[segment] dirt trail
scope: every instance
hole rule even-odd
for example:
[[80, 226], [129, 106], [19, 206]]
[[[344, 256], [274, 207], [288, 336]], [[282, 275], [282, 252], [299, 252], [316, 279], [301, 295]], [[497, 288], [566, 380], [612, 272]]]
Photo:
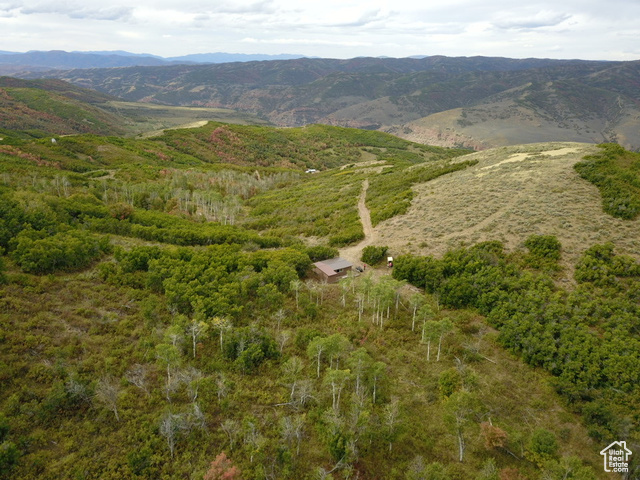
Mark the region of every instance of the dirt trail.
[[359, 264], [363, 248], [374, 243], [376, 235], [371, 222], [370, 212], [366, 205], [366, 195], [369, 184], [368, 179], [365, 179], [362, 184], [362, 189], [358, 203], [358, 210], [360, 219], [363, 226], [364, 235], [364, 239], [356, 245], [345, 247], [339, 250], [341, 257], [350, 261], [355, 264]]

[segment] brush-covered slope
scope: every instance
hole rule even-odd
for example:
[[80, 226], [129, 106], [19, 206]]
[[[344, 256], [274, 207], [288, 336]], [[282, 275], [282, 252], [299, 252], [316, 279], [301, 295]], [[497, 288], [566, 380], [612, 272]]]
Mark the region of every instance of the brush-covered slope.
[[[353, 210], [366, 179], [374, 196], [367, 202], [379, 227], [420, 199], [413, 191], [477, 167], [454, 151], [417, 145], [380, 133], [321, 126], [285, 130], [216, 124], [198, 129], [172, 131], [148, 140], [77, 136], [0, 146], [0, 453], [0, 477], [25, 479], [94, 478], [202, 478], [212, 466], [239, 467], [243, 479], [368, 479], [412, 480], [419, 477], [452, 480], [510, 478], [604, 480], [598, 452], [623, 431], [637, 439], [637, 420], [626, 416], [637, 370], [631, 368], [623, 393], [613, 403], [582, 411], [550, 386], [557, 385], [583, 393], [583, 385], [568, 376], [556, 384], [550, 373], [532, 368], [500, 346], [498, 332], [474, 309], [443, 307], [439, 299], [393, 279], [385, 267], [334, 286], [312, 280], [310, 262], [337, 254], [320, 233], [313, 247], [299, 238], [309, 223], [348, 234], [358, 219], [333, 223], [332, 212]], [[476, 248], [480, 261], [503, 265], [507, 260], [494, 245]], [[327, 169], [314, 175], [300, 171], [309, 164]], [[554, 285], [543, 276], [536, 285]]]
[[178, 167], [207, 165], [211, 168], [234, 166], [249, 169], [259, 167], [279, 167], [299, 171], [311, 168], [319, 170], [342, 166], [360, 160], [364, 149], [373, 149], [372, 159], [376, 159], [388, 150], [400, 157], [415, 150], [416, 154], [414, 160], [425, 160], [421, 152], [438, 152], [445, 156], [462, 154], [467, 151], [446, 149], [416, 144], [385, 133], [321, 125], [312, 125], [300, 128], [282, 129], [268, 126], [225, 124], [207, 121], [206, 125], [185, 129], [171, 129], [153, 137], [136, 139], [90, 135], [56, 137], [55, 144], [48, 138], [35, 141], [0, 141], [0, 149], [5, 142], [3, 151], [32, 158], [34, 163], [47, 162], [62, 169], [83, 172], [97, 169], [126, 167], [127, 164], [146, 164], [165, 167]]
[[128, 136], [141, 135], [156, 135], [169, 128], [200, 126], [209, 121], [221, 121], [234, 124], [264, 124], [269, 123], [250, 114], [242, 113], [227, 109], [200, 107], [196, 108], [152, 105], [143, 103], [124, 102], [117, 98], [103, 93], [79, 87], [64, 81], [48, 79], [42, 80], [25, 80], [9, 77], [0, 77], [0, 130], [6, 137], [37, 138], [55, 135], [68, 135], [86, 133], [101, 135], [124, 135]]
[[282, 126], [297, 126], [314, 123], [384, 130], [414, 140], [443, 145], [464, 145], [476, 148], [544, 141], [616, 141], [628, 148], [640, 148], [636, 118], [639, 110], [638, 83], [640, 63], [536, 60], [519, 60], [477, 57], [466, 58], [428, 57], [423, 59], [381, 59], [363, 58], [347, 60], [313, 59], [217, 65], [78, 70], [50, 73], [55, 77], [130, 100], [175, 105], [222, 107], [250, 113]]
[[585, 156], [598, 153], [600, 149], [594, 145], [575, 143], [544, 143], [523, 146], [498, 148], [463, 156], [458, 160], [473, 159], [479, 163], [464, 170], [450, 174], [414, 188], [415, 196], [408, 212], [380, 224], [377, 228], [381, 243], [390, 245], [400, 250], [434, 254], [440, 254], [461, 244], [469, 245], [488, 240], [500, 240], [509, 248], [521, 247], [529, 235], [554, 235], [562, 242], [564, 259], [572, 266], [587, 245], [612, 241], [621, 252], [637, 256], [640, 251], [640, 221], [614, 218], [603, 211], [599, 192], [595, 186], [580, 178], [573, 166]]
[[497, 146], [557, 140], [596, 143], [606, 141], [614, 141], [626, 146], [636, 145], [635, 137], [639, 124], [637, 111], [640, 104], [633, 82], [624, 82], [625, 74], [638, 73], [638, 64], [615, 70], [617, 81], [612, 81], [610, 73], [606, 79], [599, 80], [599, 75], [592, 75], [585, 78], [543, 82], [538, 81], [530, 82], [489, 97], [473, 105], [433, 114], [388, 131], [411, 140], [441, 145], [462, 145], [477, 148], [488, 148]]
[[37, 80], [29, 81], [0, 76], [0, 132], [12, 136], [18, 131], [30, 136], [39, 137], [55, 134], [62, 135], [83, 133], [106, 134], [122, 134], [126, 131], [121, 126], [124, 120], [121, 116], [101, 110], [97, 105], [115, 99], [108, 95], [77, 87], [69, 83], [57, 80]]

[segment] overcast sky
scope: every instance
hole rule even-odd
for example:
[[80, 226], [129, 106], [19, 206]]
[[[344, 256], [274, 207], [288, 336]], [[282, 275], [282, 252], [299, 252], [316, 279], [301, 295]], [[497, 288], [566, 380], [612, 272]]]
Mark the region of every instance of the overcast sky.
[[333, 58], [350, 58], [358, 56], [380, 56], [403, 57], [415, 55], [486, 56], [595, 59], [600, 60], [640, 60], [640, 0], [437, 0], [410, 1], [356, 0], [180, 0], [0, 0], [0, 50], [24, 52], [30, 50], [64, 50], [68, 51], [123, 50], [135, 53], [149, 53], [166, 57], [197, 53], [221, 52], [278, 54], [286, 53]]

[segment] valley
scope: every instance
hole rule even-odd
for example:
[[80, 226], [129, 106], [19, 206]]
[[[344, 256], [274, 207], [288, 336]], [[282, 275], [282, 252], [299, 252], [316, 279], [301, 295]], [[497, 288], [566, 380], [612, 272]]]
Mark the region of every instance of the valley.
[[631, 150], [640, 148], [638, 133], [640, 98], [638, 94], [639, 62], [603, 62], [572, 60], [516, 59], [488, 57], [434, 57], [416, 58], [300, 59], [208, 65], [141, 66], [112, 69], [79, 69], [24, 73], [24, 78], [57, 78], [127, 100], [163, 105], [225, 108], [256, 116], [278, 126], [293, 127], [316, 123], [389, 132], [407, 139], [435, 145], [483, 149], [503, 146], [563, 140], [589, 143], [616, 142]]

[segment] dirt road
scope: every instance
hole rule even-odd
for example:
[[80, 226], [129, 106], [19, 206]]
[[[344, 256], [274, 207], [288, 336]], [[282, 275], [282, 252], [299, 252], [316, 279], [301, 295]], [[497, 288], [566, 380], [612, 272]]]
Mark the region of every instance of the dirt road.
[[361, 263], [361, 256], [363, 248], [374, 243], [376, 236], [374, 229], [371, 222], [370, 212], [366, 205], [366, 195], [369, 184], [368, 179], [365, 179], [362, 184], [362, 189], [358, 203], [358, 210], [364, 233], [364, 239], [356, 245], [345, 247], [340, 250], [340, 256], [343, 258], [348, 260], [357, 265]]

